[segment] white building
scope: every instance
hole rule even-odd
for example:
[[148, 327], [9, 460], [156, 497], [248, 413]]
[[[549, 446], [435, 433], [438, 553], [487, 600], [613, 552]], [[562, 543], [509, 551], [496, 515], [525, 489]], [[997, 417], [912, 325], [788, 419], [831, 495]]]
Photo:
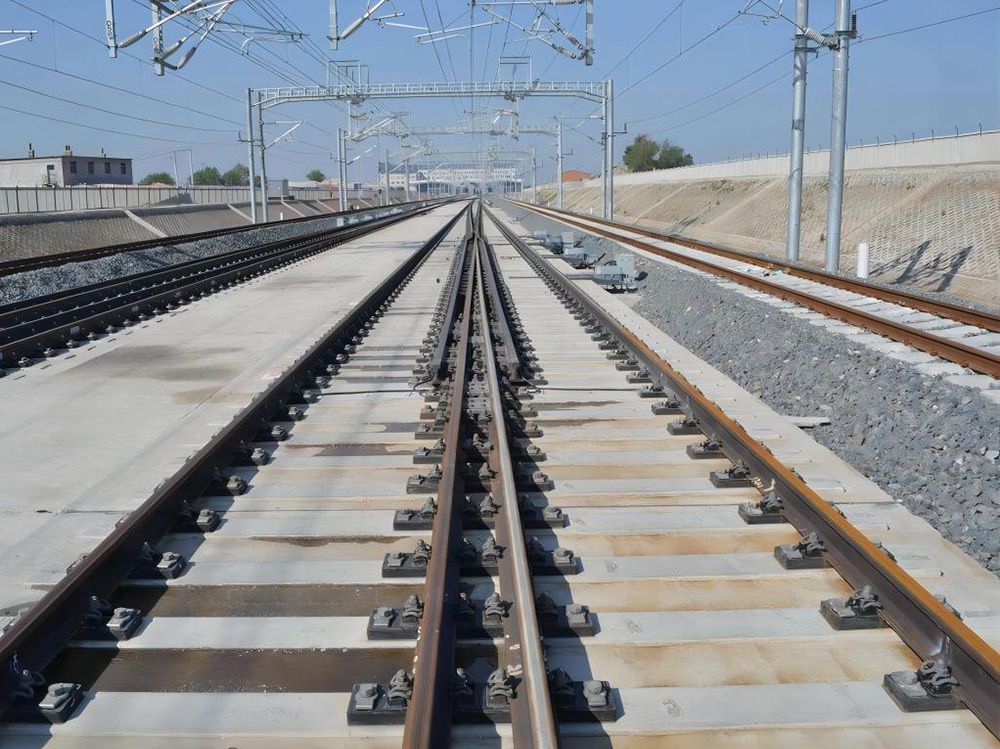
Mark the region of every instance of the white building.
[[55, 156], [38, 157], [30, 143], [27, 156], [22, 158], [0, 159], [0, 187], [55, 187], [79, 185], [133, 185], [132, 159], [128, 158], [110, 158], [102, 151], [100, 156], [83, 156], [74, 154], [70, 146], [66, 146], [62, 154]]

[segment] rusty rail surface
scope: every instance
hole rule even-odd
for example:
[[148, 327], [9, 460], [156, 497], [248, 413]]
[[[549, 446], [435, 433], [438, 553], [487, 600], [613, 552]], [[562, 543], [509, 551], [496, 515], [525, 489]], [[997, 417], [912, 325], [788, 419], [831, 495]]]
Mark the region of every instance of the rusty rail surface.
[[[577, 219], [576, 215], [517, 202], [518, 206], [558, 220], [592, 234], [597, 234], [727, 279], [803, 306], [964, 366], [981, 373], [1000, 378], [1000, 356], [951, 339], [779, 284], [764, 278], [750, 275], [623, 235], [619, 231], [635, 232], [674, 242], [674, 238], [587, 217], [585, 221], [612, 227], [617, 230], [599, 228]], [[789, 271], [815, 281], [963, 322], [968, 322], [992, 331], [1000, 331], [1000, 318], [991, 314], [956, 305], [933, 301], [905, 292], [900, 292], [822, 272], [809, 270], [811, 278], [801, 266], [788, 266]], [[711, 248], [688, 239], [679, 244], [752, 263], [752, 257]], [[786, 269], [781, 263], [770, 263], [770, 267]]]
[[887, 623], [921, 659], [943, 661], [958, 681], [958, 696], [996, 736], [1000, 737], [1000, 712], [997, 708], [1000, 691], [1000, 654], [899, 565], [893, 558], [849, 522], [796, 473], [748, 433], [681, 374], [551, 264], [546, 262], [502, 222], [490, 215], [496, 225], [529, 264], [550, 279], [617, 337], [677, 398], [688, 417], [697, 421], [703, 432], [719, 440], [727, 457], [734, 462], [743, 461], [749, 468], [755, 484], [773, 490], [784, 502], [783, 516], [802, 534], [816, 533], [827, 549], [826, 560], [855, 589], [871, 584], [882, 605], [882, 615]]
[[[450, 693], [454, 671], [456, 631], [456, 609], [459, 603], [459, 564], [456, 552], [462, 529], [461, 510], [464, 493], [464, 478], [461, 470], [463, 413], [469, 369], [469, 355], [473, 310], [473, 280], [478, 267], [478, 253], [469, 247], [476, 241], [474, 232], [465, 237], [466, 248], [464, 258], [461, 316], [452, 339], [455, 346], [455, 363], [450, 385], [451, 395], [437, 495], [437, 508], [431, 536], [431, 554], [427, 565], [424, 589], [424, 612], [414, 656], [414, 679], [412, 696], [407, 707], [402, 746], [406, 749], [435, 749], [449, 745], [452, 723]], [[454, 320], [446, 318], [442, 327], [442, 339], [448, 339]], [[449, 305], [449, 315], [455, 315], [456, 305]]]
[[[506, 596], [512, 598], [512, 611], [505, 623], [505, 635], [502, 647], [509, 672], [521, 674], [522, 681], [510, 706], [514, 746], [538, 749], [555, 749], [560, 744], [550, 692], [523, 525], [521, 520], [510, 440], [504, 417], [505, 408], [501, 392], [499, 363], [506, 367], [517, 360], [517, 352], [507, 324], [495, 276], [495, 260], [487, 243], [481, 239], [480, 248], [483, 259], [477, 279], [479, 311], [483, 341], [487, 348], [485, 357], [492, 413], [491, 436], [495, 448], [491, 453], [495, 494], [500, 505], [496, 526], [497, 543], [505, 550], [499, 565], [500, 588]], [[495, 347], [487, 304], [498, 322], [500, 347]]]

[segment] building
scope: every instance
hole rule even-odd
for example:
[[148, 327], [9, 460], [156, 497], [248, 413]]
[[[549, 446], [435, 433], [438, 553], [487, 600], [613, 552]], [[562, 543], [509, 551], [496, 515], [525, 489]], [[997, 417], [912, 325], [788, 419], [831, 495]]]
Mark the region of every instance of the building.
[[588, 180], [594, 178], [594, 176], [581, 170], [573, 169], [563, 171], [562, 178], [562, 182], [572, 182]]
[[0, 160], [0, 187], [58, 187], [78, 185], [133, 185], [132, 159], [128, 158], [109, 158], [102, 149], [100, 156], [89, 156], [75, 155], [68, 144], [62, 154], [55, 156], [37, 157], [33, 148], [29, 143], [27, 157]]

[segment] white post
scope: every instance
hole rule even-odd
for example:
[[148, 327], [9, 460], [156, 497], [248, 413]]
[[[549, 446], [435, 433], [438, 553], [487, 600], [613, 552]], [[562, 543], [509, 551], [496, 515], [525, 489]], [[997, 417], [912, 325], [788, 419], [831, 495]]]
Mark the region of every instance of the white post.
[[869, 278], [870, 251], [869, 243], [863, 242], [858, 244], [857, 253], [857, 265], [856, 274], [858, 278], [865, 279]]

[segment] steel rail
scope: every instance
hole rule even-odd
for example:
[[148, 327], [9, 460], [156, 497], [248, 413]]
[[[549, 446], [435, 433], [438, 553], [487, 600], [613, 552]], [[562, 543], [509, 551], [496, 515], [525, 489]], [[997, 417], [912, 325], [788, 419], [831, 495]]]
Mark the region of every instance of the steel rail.
[[622, 341], [672, 391], [689, 417], [697, 420], [705, 434], [716, 435], [730, 461], [743, 460], [755, 477], [755, 484], [775, 491], [784, 502], [784, 516], [801, 534], [816, 532], [827, 548], [826, 561], [855, 589], [871, 584], [882, 606], [882, 617], [921, 659], [943, 659], [960, 685], [956, 688], [961, 699], [994, 735], [1000, 736], [1000, 712], [997, 708], [1000, 691], [1000, 654], [955, 614], [846, 519], [792, 469], [782, 463], [768, 448], [756, 440], [681, 374], [551, 264], [546, 262], [501, 222], [491, 215], [496, 225], [523, 257], [545, 277], [550, 279]]
[[[241, 226], [220, 228], [186, 234], [163, 237], [92, 248], [0, 261], [0, 277], [37, 269], [51, 267], [67, 263], [87, 261], [121, 253], [151, 249], [237, 234], [263, 228], [270, 228], [340, 217], [348, 217], [369, 212], [377, 212], [387, 210], [382, 206], [330, 213]], [[406, 209], [418, 206], [443, 203], [448, 200], [434, 200], [432, 201], [413, 201], [392, 206]]]
[[86, 330], [101, 332], [106, 325], [179, 301], [190, 294], [216, 289], [222, 284], [245, 279], [279, 266], [326, 250], [350, 240], [432, 210], [428, 208], [380, 219], [357, 226], [341, 227], [300, 237], [282, 240], [168, 268], [121, 279], [116, 279], [50, 296], [56, 298], [4, 312], [0, 309], [0, 365], [14, 366], [20, 356], [40, 356], [45, 346], [64, 347], [69, 339], [77, 340]]
[[434, 349], [429, 358], [426, 368], [427, 376], [432, 379], [438, 381], [445, 379], [447, 372], [447, 364], [449, 343], [452, 323], [455, 319], [455, 315], [460, 293], [462, 276], [465, 271], [465, 258], [470, 246], [473, 228], [470, 208], [466, 215], [466, 230], [459, 252], [459, 259], [454, 263], [448, 300], [444, 313], [444, 321]]
[[334, 326], [263, 390], [204, 446], [191, 457], [54, 586], [0, 636], [0, 717], [12, 705], [22, 671], [42, 672], [77, 631], [92, 596], [104, 598], [120, 586], [133, 569], [138, 553], [144, 542], [157, 540], [176, 523], [178, 512], [185, 503], [198, 497], [219, 469], [229, 466], [244, 453], [242, 446], [251, 442], [260, 427], [281, 410], [301, 379], [321, 365], [329, 349], [374, 312], [411, 273], [415, 271], [448, 234], [465, 211], [450, 220], [379, 285], [365, 296], [342, 321]]
[[[486, 286], [491, 299], [495, 301], [497, 313], [497, 322], [502, 345], [502, 349], [498, 353], [499, 360], [511, 381], [521, 381], [520, 365], [521, 364], [506, 315], [503, 301], [498, 289], [498, 270], [495, 260], [494, 254], [485, 237], [481, 237], [480, 250]], [[480, 210], [480, 227], [481, 225], [481, 208]]]
[[[459, 600], [459, 564], [456, 552], [462, 528], [461, 511], [465, 483], [460, 464], [463, 451], [461, 437], [466, 386], [468, 379], [473, 301], [473, 282], [478, 265], [478, 255], [468, 250], [465, 255], [468, 269], [465, 279], [461, 318], [452, 338], [456, 346], [455, 367], [451, 382], [451, 395], [437, 495], [437, 507], [431, 535], [431, 554], [427, 564], [424, 592], [424, 609], [414, 655], [414, 679], [411, 699], [407, 705], [402, 745], [406, 749], [438, 749], [449, 745], [452, 722], [450, 697], [454, 670], [457, 625], [456, 610]], [[452, 321], [445, 319], [443, 329], [452, 329]]]
[[[501, 591], [511, 598], [513, 621], [506, 620], [503, 646], [509, 671], [520, 674], [521, 681], [510, 704], [514, 743], [516, 748], [555, 749], [559, 746], [559, 737], [552, 705], [541, 635], [536, 611], [533, 583], [520, 514], [510, 439], [506, 428], [498, 362], [502, 355], [494, 346], [487, 300], [498, 318], [503, 318], [505, 312], [495, 283], [487, 284], [485, 278], [494, 271], [483, 262], [477, 277], [479, 313], [482, 325], [490, 404], [492, 415], [494, 478], [493, 492], [500, 504], [496, 527], [496, 542], [505, 550], [500, 560], [499, 574]], [[492, 252], [480, 237], [482, 255]], [[506, 355], [516, 357], [516, 350], [510, 349]]]
[[743, 251], [695, 239], [676, 233], [659, 232], [643, 227], [586, 215], [577, 212], [533, 205], [522, 201], [510, 200], [520, 207], [560, 218], [571, 217], [673, 243], [733, 260], [750, 263], [771, 270], [780, 270], [784, 273], [903, 306], [909, 307], [995, 332], [1000, 332], [1000, 315], [966, 306], [935, 299], [901, 289], [892, 288], [866, 280], [856, 279], [809, 266], [805, 264], [789, 262], [757, 253]]
[[723, 267], [710, 261], [698, 259], [607, 230], [553, 214], [559, 220], [593, 234], [597, 234], [727, 279], [814, 310], [826, 316], [836, 318], [985, 374], [1000, 379], [1000, 355], [951, 339], [823, 298], [735, 270]]

